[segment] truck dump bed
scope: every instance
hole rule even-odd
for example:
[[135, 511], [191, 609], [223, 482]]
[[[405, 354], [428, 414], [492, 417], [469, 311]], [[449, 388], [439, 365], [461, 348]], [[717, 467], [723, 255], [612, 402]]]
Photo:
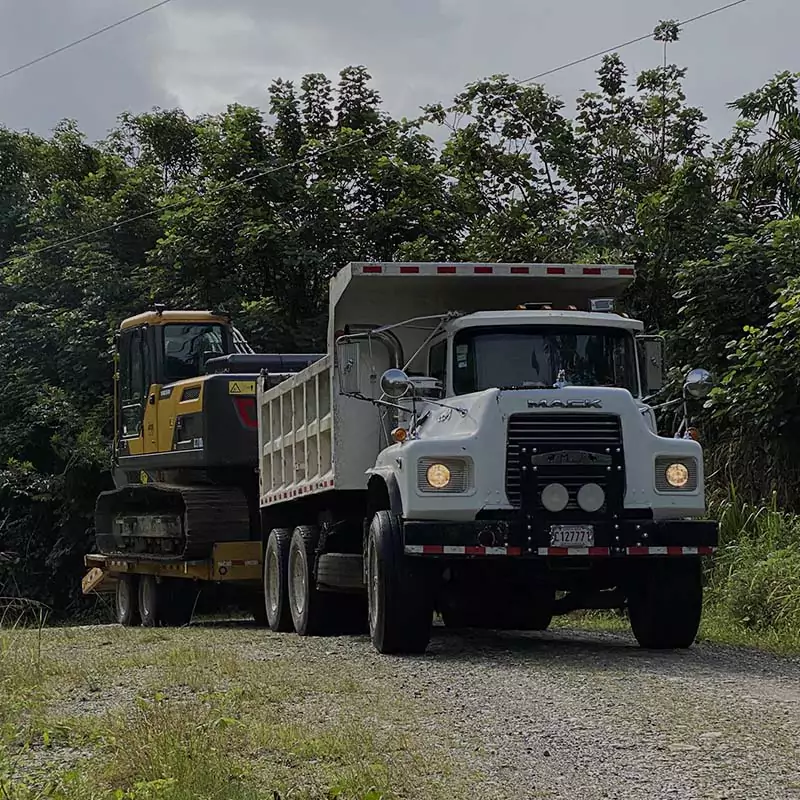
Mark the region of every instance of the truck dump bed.
[[[555, 308], [571, 306], [588, 311], [591, 299], [618, 297], [634, 278], [634, 269], [627, 265], [448, 263], [349, 263], [331, 281], [327, 356], [271, 389], [258, 386], [260, 501], [265, 506], [332, 489], [363, 490], [365, 472], [374, 464], [377, 453], [384, 447], [380, 411], [350, 397], [340, 395], [334, 373], [336, 339], [343, 334], [399, 323], [409, 319], [458, 312], [509, 310], [525, 303], [548, 303]], [[363, 378], [359, 391], [366, 397], [379, 397], [378, 378], [392, 364], [388, 354], [378, 343], [359, 363], [359, 373]], [[411, 356], [436, 326], [435, 319], [395, 331], [407, 357]]]

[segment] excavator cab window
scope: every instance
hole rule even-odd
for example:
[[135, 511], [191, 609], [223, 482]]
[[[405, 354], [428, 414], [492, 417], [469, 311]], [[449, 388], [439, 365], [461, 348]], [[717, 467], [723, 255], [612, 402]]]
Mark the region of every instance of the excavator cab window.
[[227, 354], [228, 350], [227, 339], [223, 326], [215, 323], [194, 323], [190, 324], [168, 324], [164, 326], [164, 367], [163, 384], [198, 377], [204, 373], [206, 361], [210, 358]]
[[120, 360], [119, 369], [120, 376], [121, 432], [123, 438], [136, 438], [141, 434], [146, 400], [152, 379], [151, 353], [147, 327], [141, 327], [123, 331], [120, 338], [119, 347]]

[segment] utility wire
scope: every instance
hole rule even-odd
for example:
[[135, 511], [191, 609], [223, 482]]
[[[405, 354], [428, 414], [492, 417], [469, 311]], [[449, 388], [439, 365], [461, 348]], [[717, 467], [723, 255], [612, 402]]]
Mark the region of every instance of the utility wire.
[[[185, 200], [181, 199], [165, 203], [154, 209], [52, 244], [32, 250], [22, 255], [9, 258], [0, 263], [0, 267], [5, 266], [16, 260], [28, 258], [57, 249], [159, 214], [165, 210], [185, 204]], [[282, 171], [306, 164], [314, 158], [346, 149], [360, 142], [366, 142], [381, 135], [384, 131], [379, 131], [369, 134], [357, 135], [347, 142], [318, 151], [306, 157], [279, 166], [255, 173], [245, 178], [237, 178], [209, 190], [208, 195], [218, 194], [238, 185], [245, 184]], [[512, 82], [522, 85], [561, 71], [652, 37], [651, 32], [627, 42], [561, 65], [526, 79]], [[749, 0], [737, 0], [677, 23], [682, 27], [706, 18], [747, 2]], [[111, 26], [105, 30], [141, 15], [160, 6], [165, 5], [172, 0], [161, 0], [161, 2]], [[103, 31], [99, 31], [87, 38], [97, 35]], [[39, 60], [49, 56], [43, 56]]]
[[[582, 64], [597, 58], [652, 38], [654, 33], [652, 31], [617, 45], [569, 62], [549, 70], [537, 74], [526, 79], [512, 82], [521, 85], [529, 83], [578, 65]], [[749, 0], [735, 0], [726, 4], [677, 23], [679, 27], [683, 27], [706, 18], [743, 4]]]
[[159, 0], [161, 1], [82, 37], [25, 63], [19, 65], [0, 74], [0, 80], [18, 73], [32, 66], [86, 42], [168, 4], [173, 0]]

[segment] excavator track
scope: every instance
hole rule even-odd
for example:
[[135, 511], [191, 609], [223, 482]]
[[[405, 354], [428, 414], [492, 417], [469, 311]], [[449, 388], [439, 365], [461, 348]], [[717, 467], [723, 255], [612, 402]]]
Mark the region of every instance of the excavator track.
[[209, 558], [215, 542], [250, 540], [250, 516], [246, 497], [240, 489], [228, 486], [183, 486], [155, 483], [126, 486], [100, 494], [95, 511], [96, 544], [100, 552], [107, 555], [141, 555], [160, 560], [189, 560]]

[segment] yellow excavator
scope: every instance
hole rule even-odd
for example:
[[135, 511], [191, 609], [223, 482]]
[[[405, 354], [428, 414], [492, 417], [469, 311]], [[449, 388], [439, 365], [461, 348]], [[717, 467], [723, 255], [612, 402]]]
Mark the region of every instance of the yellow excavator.
[[115, 489], [99, 495], [95, 512], [96, 545], [101, 555], [145, 558], [150, 562], [174, 562], [208, 558], [215, 543], [260, 540], [257, 461], [258, 433], [255, 396], [257, 379], [272, 386], [322, 357], [315, 354], [255, 354], [226, 313], [211, 311], [180, 311], [159, 306], [123, 321], [116, 337], [114, 386], [115, 412], [113, 467]]

